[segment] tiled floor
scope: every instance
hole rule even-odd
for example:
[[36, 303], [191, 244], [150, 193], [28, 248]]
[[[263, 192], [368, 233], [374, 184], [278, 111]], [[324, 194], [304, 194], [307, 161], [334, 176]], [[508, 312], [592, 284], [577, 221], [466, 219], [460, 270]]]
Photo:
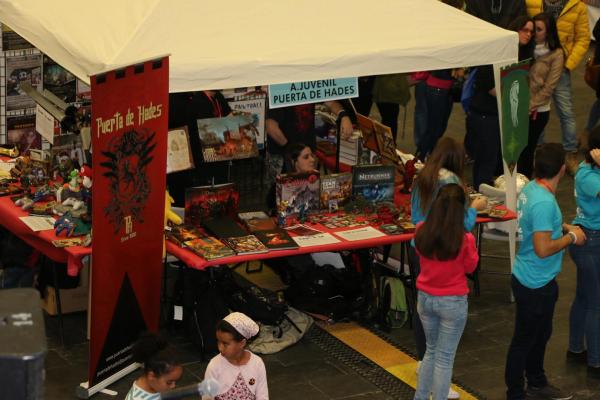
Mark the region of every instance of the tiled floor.
[[[506, 353], [513, 329], [514, 308], [509, 301], [509, 276], [483, 273], [481, 277], [482, 296], [470, 298], [469, 320], [458, 351], [453, 376], [490, 399], [504, 399], [503, 373]], [[386, 399], [390, 398], [378, 388], [334, 357], [310, 341], [304, 340], [293, 347], [275, 355], [265, 357], [272, 399], [357, 399]], [[554, 331], [546, 356], [546, 368], [551, 381], [555, 384], [575, 392], [577, 399], [600, 399], [600, 380], [588, 378], [585, 366], [568, 364], [565, 358], [568, 336], [568, 315], [575, 288], [575, 267], [567, 254], [563, 263], [563, 271], [559, 277], [560, 293], [554, 320]], [[53, 400], [74, 398], [75, 387], [87, 377], [87, 344], [85, 338], [85, 314], [74, 314], [66, 318], [67, 343], [64, 347], [59, 345], [55, 318], [47, 318], [48, 352], [46, 359], [46, 399]], [[583, 83], [581, 65], [573, 75], [574, 98], [578, 129], [582, 130], [587, 118], [587, 113], [594, 99], [594, 93]], [[186, 358], [185, 372], [182, 384], [193, 383], [202, 378], [206, 363], [200, 360], [198, 354], [185, 339], [175, 334], [173, 340]], [[561, 184], [557, 194], [566, 221], [570, 221], [574, 215], [573, 179], [567, 176]], [[464, 131], [464, 113], [455, 106], [447, 134], [461, 138]], [[392, 335], [408, 349], [415, 348], [411, 330], [406, 327], [395, 330]], [[400, 148], [412, 150], [412, 110], [409, 106], [405, 139], [400, 140]], [[546, 141], [560, 141], [560, 136], [557, 115], [552, 111]], [[137, 375], [133, 373], [110, 387], [119, 392], [118, 398], [122, 398]], [[509, 271], [508, 261], [485, 259], [483, 270]], [[506, 253], [507, 244], [484, 241], [484, 249], [498, 253]], [[97, 399], [112, 398], [98, 393]]]

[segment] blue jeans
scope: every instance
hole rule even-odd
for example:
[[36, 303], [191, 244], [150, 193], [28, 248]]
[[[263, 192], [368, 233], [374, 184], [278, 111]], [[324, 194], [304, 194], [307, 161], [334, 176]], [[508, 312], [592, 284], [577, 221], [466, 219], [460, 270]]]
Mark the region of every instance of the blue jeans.
[[[427, 126], [427, 86], [425, 82], [421, 81], [415, 85], [415, 99], [414, 122], [414, 142], [417, 149], [419, 149], [423, 142], [425, 137]], [[423, 157], [425, 155], [419, 155]]]
[[429, 394], [433, 394], [432, 400], [446, 400], [448, 395], [456, 351], [466, 323], [468, 308], [467, 296], [433, 296], [419, 290], [417, 309], [425, 332], [427, 349], [421, 365], [414, 400], [429, 400]]
[[596, 99], [591, 108], [589, 113], [588, 120], [586, 127], [587, 130], [590, 131], [595, 127], [600, 119], [600, 99]]
[[553, 98], [560, 121], [563, 140], [563, 146], [566, 152], [571, 152], [577, 151], [576, 124], [572, 101], [571, 76], [570, 72], [563, 68], [560, 78], [553, 94]]
[[426, 103], [427, 111], [425, 132], [417, 148], [417, 153], [422, 157], [429, 155], [433, 150], [438, 141], [446, 131], [453, 104], [449, 89], [442, 89], [426, 85]]
[[585, 350], [584, 343], [584, 337], [587, 345], [587, 364], [594, 367], [600, 367], [600, 230], [590, 230], [583, 228], [587, 238], [586, 243], [582, 246], [571, 245], [569, 249], [577, 268], [577, 280], [576, 295], [571, 308], [570, 315], [569, 350], [573, 352], [581, 352]]

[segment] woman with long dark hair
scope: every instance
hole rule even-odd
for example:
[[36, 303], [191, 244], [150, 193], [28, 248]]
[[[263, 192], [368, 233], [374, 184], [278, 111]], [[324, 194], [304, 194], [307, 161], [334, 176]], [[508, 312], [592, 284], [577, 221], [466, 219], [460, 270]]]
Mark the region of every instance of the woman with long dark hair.
[[535, 45], [533, 55], [534, 59], [529, 72], [530, 99], [529, 106], [530, 117], [529, 126], [528, 144], [522, 152], [518, 162], [518, 171], [531, 179], [533, 170], [533, 155], [540, 136], [548, 122], [552, 95], [559, 81], [564, 65], [564, 53], [560, 44], [555, 20], [549, 13], [540, 13], [533, 18], [535, 26], [535, 35], [532, 41]]
[[[463, 145], [455, 140], [447, 136], [440, 139], [414, 183], [411, 196], [411, 220], [416, 225], [424, 221], [428, 214], [433, 201], [436, 197], [439, 190], [449, 184], [456, 184], [463, 187], [463, 178], [465, 158], [465, 153]], [[488, 201], [482, 197], [474, 200], [469, 207], [464, 209], [462, 223], [460, 227], [466, 231], [471, 231], [475, 225], [477, 210], [484, 209]], [[426, 343], [425, 334], [419, 316], [415, 314], [413, 322], [418, 361], [422, 360], [426, 351]], [[409, 256], [417, 277], [420, 272], [420, 260], [412, 245], [409, 249]], [[448, 394], [448, 399], [457, 399], [459, 394], [451, 389]]]
[[474, 236], [464, 228], [465, 209], [467, 196], [463, 187], [457, 184], [447, 184], [441, 188], [432, 204], [425, 221], [417, 226], [415, 241], [416, 250], [420, 257], [421, 271], [416, 282], [418, 293], [417, 309], [425, 333], [427, 349], [420, 368], [418, 383], [414, 399], [419, 400], [430, 399], [430, 393], [433, 400], [444, 400], [448, 398], [453, 365], [456, 350], [466, 324], [468, 307], [467, 297], [469, 290], [465, 274], [473, 272], [477, 266], [478, 256]]

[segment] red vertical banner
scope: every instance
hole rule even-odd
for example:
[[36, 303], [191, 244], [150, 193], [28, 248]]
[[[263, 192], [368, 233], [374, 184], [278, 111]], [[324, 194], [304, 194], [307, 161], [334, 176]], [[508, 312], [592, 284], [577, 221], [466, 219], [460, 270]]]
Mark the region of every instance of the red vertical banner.
[[89, 371], [89, 387], [99, 384], [132, 365], [131, 346], [142, 330], [157, 330], [159, 322], [162, 264], [164, 200], [165, 193], [168, 115], [168, 58], [164, 58], [91, 77], [92, 100], [93, 196], [93, 236], [91, 317]]

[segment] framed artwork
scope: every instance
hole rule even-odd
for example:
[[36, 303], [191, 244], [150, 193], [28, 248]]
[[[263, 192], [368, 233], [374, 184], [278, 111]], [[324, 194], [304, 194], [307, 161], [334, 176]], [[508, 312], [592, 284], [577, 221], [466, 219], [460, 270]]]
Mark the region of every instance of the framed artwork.
[[171, 129], [168, 133], [167, 169], [167, 174], [192, 169], [195, 167], [190, 145], [189, 135], [187, 126]]

